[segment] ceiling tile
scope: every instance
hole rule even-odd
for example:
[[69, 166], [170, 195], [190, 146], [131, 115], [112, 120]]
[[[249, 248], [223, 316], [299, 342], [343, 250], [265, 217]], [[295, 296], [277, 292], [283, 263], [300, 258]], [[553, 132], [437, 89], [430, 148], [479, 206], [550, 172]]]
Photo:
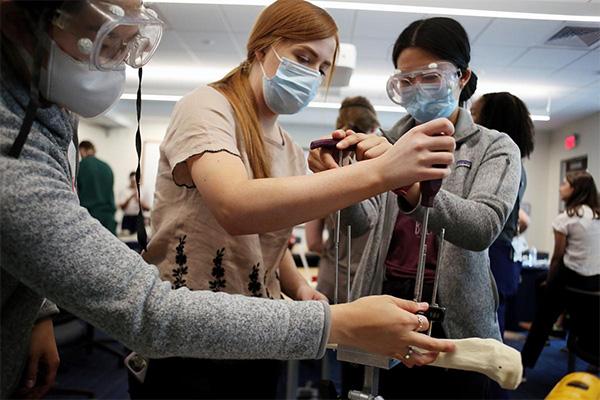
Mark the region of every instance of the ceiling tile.
[[576, 90], [565, 96], [559, 98], [553, 99], [553, 101], [551, 109], [553, 113], [562, 113], [561, 111], [566, 109], [575, 110], [579, 112], [588, 113], [600, 111], [600, 80], [597, 80], [583, 89]]
[[578, 88], [585, 87], [599, 79], [599, 75], [591, 70], [583, 71], [575, 71], [568, 69], [564, 69], [553, 73], [549, 76], [549, 80], [556, 82], [563, 86], [574, 88]]
[[549, 79], [574, 88], [585, 88], [600, 78], [600, 50], [596, 50], [575, 61], [558, 71], [553, 72], [549, 77]]
[[576, 72], [583, 71], [589, 71], [595, 74], [600, 74], [600, 48], [590, 52], [582, 58], [576, 60], [570, 64], [565, 67], [564, 70]]
[[234, 38], [236, 42], [238, 47], [245, 57], [246, 53], [246, 47], [249, 35], [248, 33], [242, 33], [240, 34], [236, 34], [232, 37]]
[[546, 81], [547, 77], [549, 77], [552, 71], [548, 69], [531, 68], [523, 67], [511, 67], [504, 68], [503, 75], [514, 80], [520, 80], [532, 82], [537, 82], [542, 83]]
[[170, 31], [163, 32], [163, 35], [160, 44], [152, 58], [152, 65], [162, 64], [163, 65], [183, 65], [194, 62], [193, 54], [190, 54], [176, 32]]
[[182, 40], [197, 57], [210, 63], [219, 65], [224, 64], [239, 63], [243, 57], [242, 48], [239, 53], [233, 38], [227, 33], [202, 32], [198, 33], [186, 32], [181, 32], [179, 35]]
[[523, 46], [527, 47], [541, 45], [564, 24], [562, 21], [548, 21], [526, 20], [504, 19], [495, 19], [491, 24], [477, 39], [475, 44], [480, 46], [495, 45], [504, 45]]
[[221, 6], [225, 16], [233, 32], [238, 33], [243, 33], [248, 34], [251, 30], [255, 21], [263, 8], [259, 6], [243, 6], [245, 7], [226, 5], [225, 6]]
[[[246, 6], [242, 7], [238, 6], [225, 5], [221, 6], [224, 14], [233, 33], [242, 33], [247, 36], [250, 32], [263, 7], [257, 6]], [[352, 10], [338, 10], [334, 9], [328, 11], [337, 23], [340, 33], [341, 40], [347, 42], [351, 40], [354, 23], [354, 16], [356, 12]]]
[[226, 31], [221, 12], [217, 6], [213, 5], [181, 4], [164, 4], [162, 3], [157, 5], [159, 12], [166, 20], [168, 26], [177, 31], [205, 32]]
[[589, 0], [530, 0], [528, 1], [537, 2], [549, 2], [568, 3], [586, 3], [591, 1]]
[[360, 39], [354, 41], [357, 51], [357, 66], [360, 67], [363, 65], [380, 65], [391, 71], [394, 69], [392, 61], [393, 42], [389, 42], [372, 39]]
[[351, 41], [353, 38], [353, 33], [356, 17], [357, 11], [351, 10], [346, 10], [332, 9], [327, 11], [333, 18], [338, 26], [340, 38], [342, 41], [347, 42]]
[[390, 59], [385, 59], [365, 58], [359, 57], [357, 60], [357, 65], [355, 73], [376, 74], [382, 74], [389, 75], [394, 72], [394, 67]]
[[472, 47], [471, 60], [471, 65], [482, 67], [504, 67], [510, 65], [512, 61], [525, 52], [527, 48], [520, 46], [498, 46], [490, 45], [486, 46], [476, 45]]
[[[451, 18], [459, 22], [464, 28], [468, 35], [471, 42], [473, 42], [477, 37], [491, 22], [492, 18], [475, 17], [465, 16], [451, 16]], [[440, 17], [440, 15], [426, 15], [425, 18]]]
[[357, 14], [356, 24], [354, 34], [355, 40], [365, 38], [374, 38], [387, 40], [388, 42], [392, 43], [396, 40], [400, 33], [414, 21], [424, 18], [424, 15], [418, 14], [390, 13], [367, 11], [359, 11]]
[[584, 55], [587, 52], [582, 50], [568, 49], [533, 48], [531, 48], [519, 58], [513, 62], [512, 66], [521, 68], [528, 67], [539, 69], [549, 69], [558, 70]]

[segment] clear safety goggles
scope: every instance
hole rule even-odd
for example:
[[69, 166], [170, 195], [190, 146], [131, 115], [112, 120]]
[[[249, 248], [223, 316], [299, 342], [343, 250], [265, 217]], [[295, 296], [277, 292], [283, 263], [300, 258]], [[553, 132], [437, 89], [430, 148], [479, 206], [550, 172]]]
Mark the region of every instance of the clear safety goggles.
[[164, 25], [154, 10], [145, 7], [140, 0], [85, 0], [83, 1], [65, 1], [58, 11], [52, 22], [55, 28], [63, 31], [73, 37], [74, 41], [73, 51], [77, 52], [77, 57], [80, 61], [89, 60], [91, 67], [101, 70], [111, 70], [124, 68], [123, 62], [134, 68], [140, 68], [148, 62], [158, 47], [163, 31]]
[[398, 70], [388, 79], [387, 86], [387, 93], [390, 99], [396, 104], [403, 105], [411, 101], [418, 92], [427, 98], [436, 99], [443, 91], [444, 95], [449, 89], [454, 91], [459, 89], [459, 83], [462, 72], [454, 64], [445, 61], [430, 64], [421, 68], [409, 72], [405, 72]]

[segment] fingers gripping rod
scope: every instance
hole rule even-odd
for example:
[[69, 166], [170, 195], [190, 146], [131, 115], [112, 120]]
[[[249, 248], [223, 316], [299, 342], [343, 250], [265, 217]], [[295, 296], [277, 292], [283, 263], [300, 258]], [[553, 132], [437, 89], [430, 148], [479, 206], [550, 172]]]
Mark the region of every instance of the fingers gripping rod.
[[[339, 298], [339, 260], [340, 256], [339, 251], [340, 231], [341, 215], [341, 210], [338, 209], [336, 212], [335, 223], [334, 235], [335, 261], [335, 275], [334, 298], [334, 304], [338, 304]], [[343, 152], [339, 151], [338, 165], [342, 167], [343, 159]]]
[[[431, 309], [441, 309], [437, 303], [437, 293], [439, 282], [440, 273], [442, 264], [442, 258], [444, 247], [445, 230], [446, 229], [442, 228], [439, 237], [439, 245], [438, 250], [436, 267], [433, 287], [432, 298], [430, 306]], [[430, 323], [427, 334], [431, 336], [433, 324], [435, 321], [439, 321], [441, 319], [430, 318]]]
[[[365, 368], [363, 387], [362, 391], [353, 390], [348, 393], [348, 400], [383, 400], [382, 396], [378, 396], [379, 368], [374, 366], [366, 365]], [[335, 276], [334, 303], [337, 304], [339, 299], [339, 262], [340, 258], [339, 249], [340, 234], [341, 214], [341, 210], [336, 211], [334, 238], [335, 260]], [[351, 237], [351, 226], [347, 225], [347, 262], [346, 285], [346, 301], [350, 303], [351, 297], [351, 256], [352, 250]], [[312, 142], [310, 146], [311, 150], [318, 148], [326, 148], [332, 150], [336, 150], [336, 144], [340, 141], [333, 139], [325, 139]], [[338, 165], [343, 166], [343, 152], [339, 151]]]
[[427, 251], [426, 241], [428, 230], [429, 213], [431, 208], [433, 207], [434, 198], [441, 188], [442, 181], [441, 180], [426, 181], [420, 183], [421, 195], [421, 205], [425, 208], [421, 226], [421, 233], [419, 249], [419, 255], [416, 279], [415, 281], [414, 298], [415, 302], [420, 302], [422, 299], [423, 286]]
[[[335, 275], [334, 298], [334, 304], [338, 304], [339, 300], [339, 292], [340, 286], [339, 281], [340, 265], [340, 250], [339, 252], [341, 221], [341, 210], [336, 210], [335, 223], [333, 235], [334, 237], [334, 243], [335, 259], [334, 263]], [[337, 149], [336, 145], [341, 140], [333, 139], [322, 139], [311, 142], [310, 147], [311, 151], [318, 148], [323, 148], [331, 150], [338, 150], [338, 165], [343, 167], [343, 151]], [[346, 288], [347, 294], [346, 298], [348, 302], [350, 298], [351, 284], [350, 269], [351, 263], [351, 226], [347, 225], [347, 267]]]
[[[417, 302], [422, 301], [426, 261], [427, 255], [427, 244], [426, 239], [428, 231], [429, 214], [434, 202], [435, 197], [441, 188], [442, 180], [420, 182], [421, 196], [421, 205], [425, 208], [421, 226], [421, 232], [417, 273], [415, 280], [414, 299]], [[444, 247], [444, 243], [445, 229], [442, 229], [439, 238], [439, 243], [432, 298], [431, 303], [426, 313], [419, 312], [426, 316], [430, 322], [430, 326], [428, 330], [428, 335], [431, 335], [432, 327], [433, 322], [442, 322], [445, 315], [445, 308], [441, 307], [436, 303], [437, 299], [437, 291], [439, 283], [440, 272], [442, 264], [442, 258]]]

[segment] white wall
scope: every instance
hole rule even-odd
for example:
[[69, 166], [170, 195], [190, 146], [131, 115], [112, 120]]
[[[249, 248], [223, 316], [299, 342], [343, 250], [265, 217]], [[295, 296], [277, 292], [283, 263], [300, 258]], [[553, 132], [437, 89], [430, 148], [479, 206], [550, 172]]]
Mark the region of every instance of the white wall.
[[300, 146], [307, 149], [310, 145], [310, 142], [323, 136], [331, 133], [335, 128], [335, 121], [332, 121], [329, 125], [325, 124], [321, 125], [303, 125], [287, 123], [281, 123], [282, 127], [290, 134], [295, 142]]
[[530, 213], [531, 223], [528, 229], [524, 234], [529, 244], [543, 251], [547, 250], [543, 239], [548, 228], [547, 224], [544, 223], [547, 213], [546, 189], [548, 176], [548, 156], [552, 132], [550, 131], [537, 131], [535, 139], [535, 148], [530, 158], [524, 160], [524, 167], [527, 174], [528, 184], [523, 201], [531, 205], [531, 209]]
[[[528, 186], [525, 196], [525, 201], [530, 202], [532, 206], [531, 225], [526, 235], [529, 243], [541, 250], [551, 252], [553, 247], [552, 222], [559, 212], [559, 197], [558, 192], [560, 181], [560, 175], [561, 161], [580, 156], [587, 155], [588, 161], [588, 169], [593, 176], [598, 186], [600, 182], [600, 113], [596, 113], [581, 120], [573, 122], [551, 132], [539, 132], [536, 136], [536, 148], [531, 159], [526, 161], [525, 165], [528, 175]], [[564, 149], [564, 141], [565, 137], [574, 133], [578, 134], [579, 141], [577, 147], [570, 151]]]
[[[89, 140], [95, 145], [97, 152], [96, 156], [109, 164], [113, 171], [114, 177], [114, 184], [115, 200], [121, 190], [129, 185], [129, 176], [130, 172], [135, 171], [137, 164], [137, 156], [135, 146], [135, 135], [136, 127], [130, 127], [106, 130], [83, 120], [79, 128], [79, 140]], [[143, 118], [141, 130], [143, 141], [154, 141], [159, 142], [163, 139], [168, 123], [168, 119], [162, 118]], [[121, 218], [117, 215], [117, 219]]]
[[84, 140], [88, 140], [93, 141], [89, 138], [101, 138], [109, 134], [107, 130], [99, 125], [93, 124], [84, 119], [80, 119], [78, 131], [78, 139], [80, 142]]

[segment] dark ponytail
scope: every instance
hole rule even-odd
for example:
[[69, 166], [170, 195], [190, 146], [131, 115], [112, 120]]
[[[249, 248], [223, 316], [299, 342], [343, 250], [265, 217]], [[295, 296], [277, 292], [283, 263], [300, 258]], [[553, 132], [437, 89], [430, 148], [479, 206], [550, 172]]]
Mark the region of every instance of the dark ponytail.
[[476, 74], [472, 71], [471, 72], [471, 76], [469, 80], [465, 86], [462, 90], [459, 99], [459, 104], [464, 105], [474, 94], [477, 88], [478, 78]]
[[[415, 21], [408, 26], [399, 36], [395, 43], [392, 56], [393, 64], [397, 67], [397, 60], [403, 50], [410, 47], [416, 47], [424, 50], [444, 60], [451, 62], [464, 73], [469, 67], [471, 50], [468, 35], [460, 23], [453, 19], [445, 17], [436, 17], [432, 18]], [[473, 96], [476, 90], [478, 78], [474, 72], [471, 72], [471, 77], [468, 83], [462, 90], [459, 100], [461, 105]]]
[[499, 131], [508, 134], [518, 146], [520, 150], [522, 158], [527, 157], [534, 151], [534, 138], [535, 132], [534, 125], [527, 107], [523, 101], [517, 97], [507, 92], [485, 93], [478, 101], [481, 106], [476, 123], [485, 127]]

